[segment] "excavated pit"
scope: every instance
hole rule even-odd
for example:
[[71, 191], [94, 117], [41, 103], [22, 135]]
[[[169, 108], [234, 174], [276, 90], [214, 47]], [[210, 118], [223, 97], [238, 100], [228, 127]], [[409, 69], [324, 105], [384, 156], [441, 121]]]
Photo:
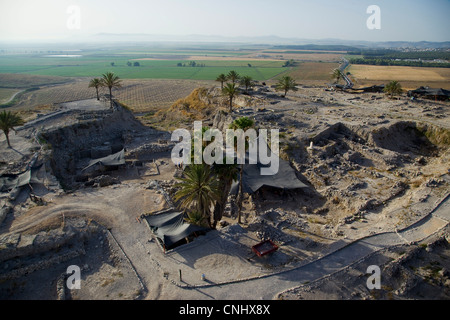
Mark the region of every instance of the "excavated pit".
[[123, 149], [126, 143], [130, 141], [132, 134], [144, 129], [141, 123], [135, 119], [131, 112], [123, 108], [119, 108], [116, 110], [110, 110], [99, 112], [83, 114], [83, 119], [72, 125], [60, 127], [42, 132], [41, 136], [47, 143], [51, 145], [52, 153], [51, 166], [54, 174], [58, 179], [64, 189], [69, 190], [76, 188], [79, 183], [80, 178], [78, 176], [80, 169], [80, 164], [86, 163], [90, 159], [98, 159], [118, 152]]
[[[443, 132], [443, 130], [430, 125], [425, 126], [415, 122], [400, 121], [388, 126], [378, 127], [369, 131], [365, 126], [351, 126], [340, 122], [333, 125], [321, 132], [311, 139], [313, 146], [300, 155], [293, 155], [293, 163], [310, 184], [317, 194], [315, 203], [319, 203], [323, 198], [322, 205], [317, 207], [312, 213], [319, 213], [334, 224], [338, 223], [351, 223], [364, 220], [369, 213], [379, 214], [388, 205], [403, 197], [411, 187], [418, 188], [427, 181], [422, 172], [431, 163], [440, 157], [446, 150], [445, 139], [443, 144], [437, 143], [430, 132]], [[307, 200], [299, 200], [307, 207]]]

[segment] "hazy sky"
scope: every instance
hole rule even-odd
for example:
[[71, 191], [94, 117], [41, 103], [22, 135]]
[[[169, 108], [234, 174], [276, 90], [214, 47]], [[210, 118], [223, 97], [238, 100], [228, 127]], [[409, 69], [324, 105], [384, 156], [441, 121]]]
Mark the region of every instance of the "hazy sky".
[[[450, 0], [340, 0], [219, 0], [51, 0], [0, 0], [0, 40], [28, 40], [70, 38], [74, 36], [87, 36], [100, 33], [141, 33], [171, 35], [185, 35], [192, 34], [234, 36], [260, 36], [275, 35], [281, 37], [289, 37], [313, 39], [334, 38], [349, 40], [392, 41], [450, 41]], [[370, 15], [365, 12], [369, 5], [378, 5], [381, 10], [381, 30], [369, 30], [365, 24]], [[72, 5], [79, 9], [79, 16], [76, 11], [67, 12]]]

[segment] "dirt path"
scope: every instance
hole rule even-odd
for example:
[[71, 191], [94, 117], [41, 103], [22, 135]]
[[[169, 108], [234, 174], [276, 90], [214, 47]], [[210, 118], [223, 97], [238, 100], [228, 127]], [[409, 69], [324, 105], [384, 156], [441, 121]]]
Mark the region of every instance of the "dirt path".
[[27, 90], [21, 90], [15, 93], [7, 100], [1, 103], [2, 104], [4, 105], [9, 103], [14, 100], [16, 96], [25, 91]]
[[450, 220], [450, 194], [445, 199], [433, 212], [423, 219], [411, 226], [398, 232], [389, 232], [371, 236], [354, 242], [351, 244], [324, 257], [300, 267], [282, 273], [270, 275], [262, 278], [234, 283], [225, 285], [218, 285], [210, 284], [203, 287], [199, 287], [192, 289], [185, 289], [181, 296], [186, 299], [216, 299], [220, 300], [233, 299], [273, 299], [277, 294], [307, 282], [310, 282], [336, 272], [370, 255], [383, 249], [408, 242], [416, 242], [424, 239], [440, 230], [448, 224]]

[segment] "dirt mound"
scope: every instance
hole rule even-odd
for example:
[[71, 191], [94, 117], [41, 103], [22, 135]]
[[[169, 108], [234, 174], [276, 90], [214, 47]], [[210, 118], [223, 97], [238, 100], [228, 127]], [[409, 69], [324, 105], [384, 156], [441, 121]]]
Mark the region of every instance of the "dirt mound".
[[52, 152], [52, 159], [51, 164], [53, 172], [66, 190], [72, 188], [74, 183], [74, 178], [77, 173], [79, 160], [88, 158], [93, 159], [100, 158], [117, 152], [123, 149], [127, 139], [128, 134], [144, 128], [141, 123], [137, 120], [129, 110], [120, 107], [116, 110], [109, 110], [97, 112], [86, 112], [81, 115], [82, 119], [77, 123], [69, 126], [61, 126], [41, 133], [42, 139], [51, 146]]
[[[66, 218], [63, 224], [57, 227], [30, 234], [18, 233], [0, 237], [0, 259], [2, 267], [0, 271], [0, 298], [5, 299], [104, 299], [120, 293], [116, 298], [129, 299], [135, 299], [140, 293], [140, 286], [135, 276], [111, 236], [109, 231], [93, 221], [77, 218]], [[80, 268], [82, 284], [80, 289], [70, 290], [65, 286], [68, 276], [66, 267], [74, 265]]]
[[200, 120], [212, 114], [215, 109], [214, 105], [218, 103], [217, 99], [213, 97], [213, 89], [197, 88], [192, 91], [187, 97], [178, 100], [167, 110], [162, 110], [156, 113], [156, 116], [162, 119], [181, 119]]

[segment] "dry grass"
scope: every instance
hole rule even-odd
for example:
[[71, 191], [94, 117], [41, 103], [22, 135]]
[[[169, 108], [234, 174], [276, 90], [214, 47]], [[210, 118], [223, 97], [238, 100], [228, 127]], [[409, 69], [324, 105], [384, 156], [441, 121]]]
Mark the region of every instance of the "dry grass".
[[5, 103], [10, 100], [11, 97], [16, 93], [20, 91], [19, 89], [4, 88], [0, 88], [0, 104]]
[[276, 50], [271, 50], [270, 49], [271, 53], [265, 53], [267, 52], [262, 53], [265, 57], [273, 59], [291, 59], [303, 61], [316, 62], [336, 62], [340, 61], [343, 55], [340, 53], [319, 53], [321, 54], [313, 53], [287, 53], [281, 50], [277, 52]]
[[[122, 83], [122, 88], [113, 90], [113, 95], [121, 102], [128, 106], [135, 112], [146, 112], [169, 108], [175, 101], [188, 95], [196, 88], [212, 82], [205, 81], [183, 80], [124, 80]], [[56, 103], [95, 98], [96, 94], [94, 88], [88, 88], [89, 79], [85, 79], [73, 83], [44, 88], [24, 94], [21, 98], [19, 102], [14, 108], [20, 110], [38, 109], [43, 105], [49, 105]], [[107, 93], [107, 90], [101, 88], [100, 93]]]
[[287, 74], [300, 81], [306, 80], [309, 81], [320, 81], [323, 83], [321, 84], [331, 82], [331, 72], [340, 65], [337, 63], [331, 63], [309, 62], [304, 62], [299, 65], [296, 69]]
[[382, 66], [360, 65], [351, 65], [349, 69], [357, 84], [362, 86], [376, 84], [385, 83], [392, 80], [396, 80], [400, 82], [405, 89], [414, 89], [420, 86], [440, 87], [450, 89], [450, 68], [428, 68], [418, 67], [396, 66]]
[[5, 88], [22, 88], [22, 89], [39, 86], [45, 85], [60, 84], [69, 82], [71, 79], [63, 77], [55, 76], [32, 75], [22, 74], [0, 73], [0, 87]]

